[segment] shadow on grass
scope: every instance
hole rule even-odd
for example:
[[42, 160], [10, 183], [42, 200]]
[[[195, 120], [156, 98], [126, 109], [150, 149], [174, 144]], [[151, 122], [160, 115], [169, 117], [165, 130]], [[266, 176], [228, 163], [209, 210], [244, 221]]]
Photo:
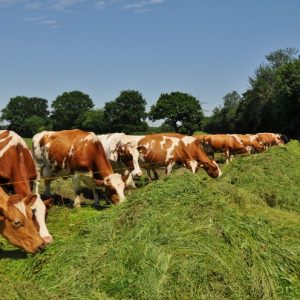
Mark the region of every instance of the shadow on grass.
[[3, 259], [25, 259], [27, 258], [27, 254], [22, 250], [20, 249], [8, 250], [4, 250], [0, 249], [0, 260]]

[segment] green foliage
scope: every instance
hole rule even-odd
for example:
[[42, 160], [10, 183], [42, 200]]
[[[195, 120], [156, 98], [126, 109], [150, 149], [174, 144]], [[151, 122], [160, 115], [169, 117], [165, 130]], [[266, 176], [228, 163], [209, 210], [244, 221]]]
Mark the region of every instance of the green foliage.
[[[31, 136], [32, 133], [36, 133], [39, 129], [44, 127], [49, 124], [48, 111], [48, 104], [47, 100], [41, 98], [33, 97], [30, 98], [22, 96], [17, 96], [11, 99], [7, 105], [2, 111], [1, 121], [5, 121], [9, 123], [7, 128], [12, 130], [23, 136]], [[30, 123], [32, 120], [33, 124]], [[27, 126], [30, 125], [30, 127]]]
[[[224, 175], [217, 179], [209, 178], [203, 170], [194, 175], [186, 169], [179, 169], [169, 175], [134, 191], [124, 204], [117, 206], [105, 206], [98, 211], [89, 207], [90, 199], [85, 200], [86, 206], [79, 209], [70, 209], [64, 206], [54, 206], [49, 213], [48, 226], [54, 237], [54, 243], [42, 253], [27, 257], [1, 239], [0, 262], [0, 290], [3, 299], [80, 299], [239, 299], [300, 299], [300, 250], [299, 246], [300, 230], [300, 204], [299, 200], [300, 186], [300, 143], [293, 141], [283, 147], [274, 147], [263, 153], [244, 157], [236, 157], [231, 164], [221, 166]], [[70, 191], [71, 180], [54, 182], [54, 190], [67, 198], [74, 194]]]
[[90, 131], [94, 132], [98, 134], [104, 133], [108, 131], [107, 124], [104, 115], [104, 110], [102, 109], [91, 109], [85, 113], [81, 124], [81, 127], [83, 130]]
[[81, 128], [82, 122], [83, 122], [85, 113], [94, 107], [94, 104], [90, 96], [80, 91], [73, 91], [69, 92], [65, 92], [54, 100], [51, 105], [52, 109], [51, 117], [53, 124], [53, 130], [61, 130], [77, 128]]
[[104, 107], [104, 116], [107, 123], [107, 127], [109, 132], [120, 132], [130, 133], [140, 131], [147, 131], [148, 126], [145, 120], [147, 115], [145, 110], [146, 108], [146, 101], [142, 95], [139, 91], [131, 90], [127, 90], [121, 92], [119, 96], [113, 101], [106, 103]]
[[204, 118], [202, 109], [199, 101], [194, 97], [188, 94], [180, 92], [173, 92], [169, 94], [161, 94], [156, 104], [152, 106], [148, 115], [149, 119], [153, 121], [164, 119], [165, 121], [164, 123], [172, 128], [173, 131], [182, 133], [191, 134], [195, 131], [201, 129], [203, 118]]
[[267, 60], [267, 64], [260, 65], [255, 72], [255, 75], [249, 79], [250, 84], [250, 88], [245, 91], [241, 100], [234, 102], [230, 107], [224, 102], [224, 106], [216, 109], [211, 117], [206, 123], [205, 130], [212, 132], [230, 132], [253, 133], [266, 131], [283, 133], [295, 138], [300, 138], [299, 124], [300, 116], [300, 95], [299, 91], [300, 81], [300, 58], [296, 58], [297, 50], [294, 48], [288, 48], [283, 50], [281, 49], [273, 52], [266, 56]]
[[24, 124], [23, 125], [25, 129], [26, 127], [26, 134], [23, 135], [27, 137], [31, 137], [35, 134], [44, 130], [51, 130], [52, 128], [51, 124], [48, 122], [46, 122], [50, 119], [45, 119], [39, 116], [35, 115], [31, 116], [24, 120]]
[[208, 118], [205, 122], [204, 126], [204, 130], [213, 133], [231, 133], [236, 132], [235, 123], [236, 121], [237, 109], [240, 104], [242, 100], [241, 96], [239, 95], [237, 91], [233, 91], [223, 96], [223, 107], [219, 106], [214, 109], [212, 117]]

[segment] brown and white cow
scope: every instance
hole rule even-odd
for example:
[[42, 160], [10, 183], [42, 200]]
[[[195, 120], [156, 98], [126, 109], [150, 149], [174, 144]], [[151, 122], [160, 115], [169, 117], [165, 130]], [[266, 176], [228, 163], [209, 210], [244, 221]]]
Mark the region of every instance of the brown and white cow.
[[20, 195], [16, 194], [9, 196], [5, 193], [0, 186], [0, 234], [4, 236], [11, 244], [24, 250], [28, 253], [35, 253], [45, 248], [45, 242], [40, 235], [33, 221], [34, 217], [31, 207], [37, 199], [37, 195], [29, 195], [23, 199]]
[[159, 177], [155, 169], [161, 166], [165, 166], [166, 167], [165, 171], [166, 175], [170, 174], [173, 166], [176, 162], [182, 164], [189, 169], [195, 174], [198, 165], [197, 161], [193, 159], [184, 143], [179, 138], [175, 137], [171, 137], [165, 136], [158, 134], [151, 134], [141, 137], [136, 137], [138, 149], [140, 153], [140, 158], [142, 162], [140, 165], [147, 170], [148, 177], [151, 178], [150, 174], [150, 170], [152, 170], [156, 179]]
[[[32, 156], [31, 152], [24, 141], [19, 135], [12, 131], [6, 130], [2, 130], [0, 133], [0, 181], [4, 189], [10, 194], [19, 194], [23, 199], [32, 193], [32, 184], [37, 176], [36, 168]], [[31, 208], [35, 210], [35, 215], [39, 228], [40, 234], [46, 243], [51, 243], [53, 239], [49, 233], [45, 223], [45, 218], [46, 208], [38, 193], [37, 195], [37, 200], [33, 202]]]
[[240, 142], [246, 147], [250, 147], [248, 148], [252, 150], [250, 151], [256, 153], [258, 152], [262, 152], [264, 149], [264, 147], [260, 141], [258, 135], [250, 134], [232, 134], [232, 136], [238, 140]]
[[209, 158], [206, 153], [203, 149], [203, 146], [201, 142], [196, 138], [192, 136], [189, 136], [177, 133], [161, 133], [160, 135], [164, 136], [175, 137], [180, 138], [184, 143], [193, 159], [197, 161], [199, 166], [205, 170], [209, 176], [216, 178], [217, 177], [221, 177], [222, 173], [217, 163]]
[[125, 200], [124, 193], [125, 185], [124, 181], [128, 178], [113, 172], [111, 165], [106, 156], [102, 145], [98, 137], [93, 133], [75, 129], [74, 130], [52, 131], [44, 131], [33, 136], [33, 154], [38, 166], [39, 173], [45, 180], [46, 195], [50, 195], [50, 182], [57, 176], [63, 176], [74, 175], [72, 177], [75, 194], [74, 206], [80, 207], [80, 201], [79, 190], [81, 181], [91, 189], [93, 189], [95, 204], [98, 204], [98, 196], [94, 189], [105, 186], [109, 194], [109, 200], [115, 204]]
[[97, 135], [101, 142], [107, 157], [112, 165], [114, 172], [127, 175], [129, 171], [130, 173], [126, 182], [126, 187], [131, 188], [135, 188], [135, 184], [133, 178], [135, 176], [141, 177], [142, 173], [138, 160], [139, 160], [139, 153], [137, 147], [135, 143], [131, 141], [130, 137], [123, 133], [113, 133], [109, 134]]
[[282, 145], [284, 144], [286, 140], [283, 137], [287, 138], [286, 137], [279, 134], [264, 132], [266, 133], [257, 133], [257, 136], [259, 141], [265, 148], [266, 149], [272, 146], [278, 145]]
[[226, 163], [227, 163], [232, 159], [232, 155], [235, 154], [245, 154], [245, 153], [249, 154], [251, 150], [251, 148], [247, 146], [244, 146], [241, 141], [231, 135], [227, 134], [213, 134], [209, 135], [193, 135], [197, 138], [203, 143], [205, 143], [209, 145], [212, 150], [212, 153], [208, 153], [214, 157], [214, 152], [223, 152], [226, 159]]

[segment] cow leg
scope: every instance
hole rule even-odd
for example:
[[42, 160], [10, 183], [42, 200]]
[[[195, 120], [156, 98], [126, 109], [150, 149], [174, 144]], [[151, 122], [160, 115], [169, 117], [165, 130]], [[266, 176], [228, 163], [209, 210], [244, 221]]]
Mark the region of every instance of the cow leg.
[[153, 168], [152, 171], [153, 171], [154, 177], [156, 180], [159, 179], [158, 173], [157, 172], [155, 168]]
[[224, 151], [224, 155], [226, 160], [226, 164], [228, 164], [230, 159], [230, 153], [228, 149]]
[[166, 175], [169, 175], [171, 173], [173, 166], [175, 163], [176, 162], [172, 162], [168, 164], [165, 171]]
[[96, 189], [91, 190], [93, 191], [94, 201], [94, 205], [95, 207], [99, 207], [100, 205], [98, 194]]
[[151, 169], [149, 168], [146, 169], [148, 180], [152, 181], [151, 173]]
[[76, 176], [71, 176], [73, 185], [73, 188], [75, 193], [75, 197], [73, 206], [76, 207], [81, 207], [80, 190], [80, 183], [81, 179], [78, 176], [74, 175]]

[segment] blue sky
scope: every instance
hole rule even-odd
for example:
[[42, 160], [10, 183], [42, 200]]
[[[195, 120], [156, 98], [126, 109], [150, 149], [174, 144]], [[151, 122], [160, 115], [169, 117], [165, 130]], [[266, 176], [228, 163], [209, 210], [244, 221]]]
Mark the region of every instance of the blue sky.
[[0, 0], [0, 109], [4, 108], [13, 96], [43, 97], [51, 103], [56, 97], [66, 91], [79, 90], [90, 95], [96, 107], [101, 108], [105, 102], [114, 100], [122, 90], [132, 89], [140, 91], [148, 103], [148, 108], [157, 101], [161, 93], [176, 91], [186, 92], [200, 100], [207, 116], [215, 106], [223, 103], [223, 96], [234, 89], [242, 93], [248, 88], [248, 78], [253, 75], [256, 68], [265, 61], [265, 55], [280, 48], [293, 47], [300, 49], [300, 0], [106, 0]]

